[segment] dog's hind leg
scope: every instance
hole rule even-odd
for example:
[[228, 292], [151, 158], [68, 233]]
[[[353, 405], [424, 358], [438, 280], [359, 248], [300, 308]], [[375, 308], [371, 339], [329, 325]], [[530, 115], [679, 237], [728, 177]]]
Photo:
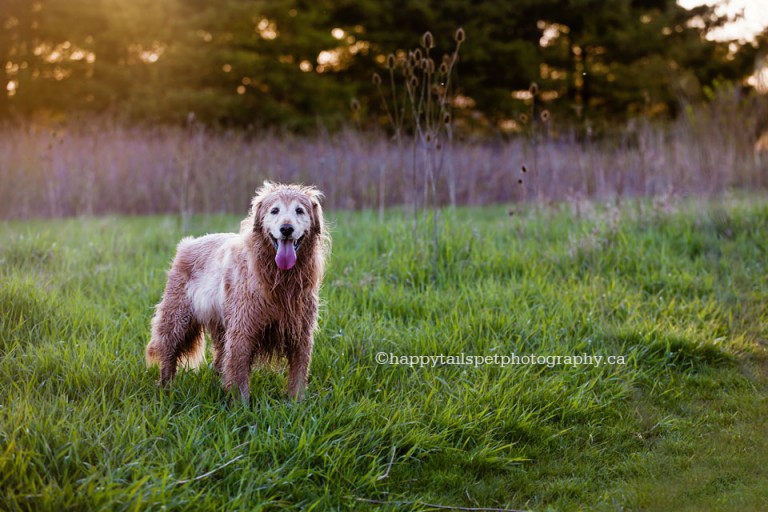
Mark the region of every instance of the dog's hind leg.
[[174, 377], [180, 360], [190, 366], [201, 361], [204, 351], [205, 343], [201, 325], [194, 316], [191, 305], [183, 290], [187, 279], [172, 270], [170, 274], [164, 295], [152, 320], [152, 338], [146, 349], [147, 364], [159, 363], [161, 368], [161, 375], [160, 384], [164, 385]]

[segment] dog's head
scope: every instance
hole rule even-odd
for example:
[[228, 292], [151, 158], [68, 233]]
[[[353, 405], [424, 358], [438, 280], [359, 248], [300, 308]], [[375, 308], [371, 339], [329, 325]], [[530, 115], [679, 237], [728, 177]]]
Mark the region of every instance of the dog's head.
[[256, 236], [271, 244], [275, 251], [275, 262], [280, 270], [289, 270], [294, 267], [305, 245], [313, 245], [322, 232], [323, 226], [322, 210], [320, 204], [322, 193], [313, 187], [277, 184], [265, 181], [263, 186], [258, 189], [252, 203], [253, 230]]

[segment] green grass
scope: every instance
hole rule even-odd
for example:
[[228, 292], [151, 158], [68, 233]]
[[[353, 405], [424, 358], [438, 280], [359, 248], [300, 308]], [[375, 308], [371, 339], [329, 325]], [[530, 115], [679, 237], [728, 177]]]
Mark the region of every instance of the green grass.
[[[156, 389], [157, 369], [145, 369], [143, 357], [152, 311], [162, 292], [166, 270], [181, 234], [179, 221], [169, 217], [48, 220], [3, 223], [0, 230], [0, 508], [14, 510], [273, 509], [284, 506], [312, 509], [430, 509], [424, 504], [545, 510], [764, 510], [768, 504], [768, 402], [768, 357], [768, 202], [750, 199], [681, 204], [664, 214], [647, 203], [632, 203], [619, 210], [599, 207], [575, 218], [566, 206], [508, 215], [501, 207], [445, 212], [437, 264], [432, 263], [427, 238], [415, 243], [407, 216], [394, 211], [383, 225], [370, 212], [332, 214], [334, 250], [322, 294], [324, 302], [306, 400], [297, 404], [285, 399], [285, 372], [256, 371], [252, 380], [252, 405], [228, 404], [212, 369], [181, 373], [167, 390]], [[374, 358], [379, 351], [401, 355], [622, 355], [627, 363], [601, 366], [417, 367], [378, 365]], [[237, 217], [212, 216], [192, 218], [193, 234], [237, 229]]]

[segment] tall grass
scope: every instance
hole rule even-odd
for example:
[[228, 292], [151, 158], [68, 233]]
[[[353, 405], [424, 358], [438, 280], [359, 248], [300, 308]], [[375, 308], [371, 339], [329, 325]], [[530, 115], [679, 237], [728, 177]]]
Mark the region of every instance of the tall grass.
[[[0, 128], [0, 218], [16, 218], [122, 213], [133, 214], [227, 212], [244, 213], [254, 188], [265, 178], [312, 183], [325, 190], [331, 209], [357, 209], [409, 204], [414, 195], [413, 170], [405, 163], [419, 141], [393, 141], [383, 134], [349, 130], [307, 138], [281, 133], [211, 132], [200, 126], [131, 128], [95, 120], [46, 129], [32, 124]], [[744, 100], [732, 91], [705, 107], [687, 110], [674, 124], [662, 125], [632, 121], [624, 129], [597, 141], [580, 141], [550, 119], [546, 137], [503, 139], [477, 141], [468, 136], [455, 136], [447, 165], [453, 170], [449, 179], [436, 182], [435, 198], [439, 204], [476, 205], [526, 200], [557, 201], [566, 199], [631, 197], [665, 194], [716, 194], [733, 187], [755, 188], [768, 186], [768, 159], [761, 160], [753, 148], [768, 112], [764, 103]], [[529, 169], [522, 189], [517, 183], [521, 164]]]
[[[765, 271], [768, 206], [764, 200], [673, 203], [669, 213], [647, 210], [644, 202], [597, 208], [576, 219], [565, 205], [508, 217], [503, 207], [446, 211], [436, 275], [425, 264], [429, 243], [411, 241], [408, 215], [390, 211], [382, 224], [373, 212], [334, 213], [334, 252], [322, 292], [323, 304], [306, 400], [297, 404], [284, 399], [286, 372], [254, 371], [251, 406], [229, 405], [212, 368], [182, 373], [165, 391], [155, 388], [158, 372], [142, 362], [153, 307], [162, 293], [167, 265], [181, 232], [176, 218], [154, 217], [14, 221], [0, 223], [0, 510], [434, 510], [422, 504], [538, 510], [764, 510], [768, 493], [765, 339], [768, 335], [768, 275]], [[410, 355], [623, 355], [627, 364], [582, 365], [456, 366], [414, 367], [376, 363], [376, 352]], [[241, 216], [204, 215], [189, 219], [192, 234], [236, 229]]]

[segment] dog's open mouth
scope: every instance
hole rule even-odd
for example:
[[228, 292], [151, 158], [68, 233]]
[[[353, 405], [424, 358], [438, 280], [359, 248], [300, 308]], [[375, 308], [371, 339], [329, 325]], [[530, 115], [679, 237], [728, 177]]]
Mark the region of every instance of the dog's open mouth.
[[305, 236], [303, 235], [297, 239], [287, 238], [276, 238], [270, 234], [271, 239], [276, 251], [275, 262], [280, 270], [289, 270], [295, 265], [297, 258], [296, 254]]

